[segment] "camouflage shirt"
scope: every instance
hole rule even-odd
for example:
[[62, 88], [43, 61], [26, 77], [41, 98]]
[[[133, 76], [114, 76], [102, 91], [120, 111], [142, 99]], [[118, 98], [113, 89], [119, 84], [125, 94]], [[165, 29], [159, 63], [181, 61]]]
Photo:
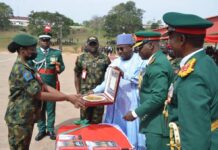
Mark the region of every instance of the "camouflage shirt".
[[180, 69], [180, 66], [181, 58], [175, 58], [170, 60], [169, 60], [172, 66], [174, 73], [174, 78], [176, 79], [177, 78], [177, 74]]
[[[76, 61], [75, 69], [74, 70], [78, 77], [79, 75], [80, 79], [80, 93], [84, 94], [85, 93], [88, 91], [93, 89], [104, 80], [104, 75], [108, 66], [109, 66], [110, 62], [109, 58], [104, 54], [99, 53], [97, 56], [93, 56], [92, 54], [88, 53], [84, 53], [78, 57]], [[85, 69], [86, 73], [86, 77], [84, 80], [82, 77], [82, 73]]]
[[40, 109], [40, 107], [41, 101], [38, 100], [33, 97], [41, 91], [41, 86], [40, 82], [36, 79], [36, 76], [35, 71], [22, 61], [20, 57], [19, 56], [13, 66], [12, 70], [9, 77], [9, 88], [10, 90], [9, 101], [5, 116], [5, 121], [6, 119], [7, 124], [18, 124], [20, 125], [25, 124], [29, 124], [33, 123], [37, 120]]

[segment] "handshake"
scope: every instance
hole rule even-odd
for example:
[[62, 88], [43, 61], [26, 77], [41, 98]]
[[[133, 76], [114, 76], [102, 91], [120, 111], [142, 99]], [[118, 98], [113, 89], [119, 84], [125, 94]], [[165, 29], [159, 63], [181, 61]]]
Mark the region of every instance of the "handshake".
[[68, 95], [66, 96], [66, 100], [72, 103], [75, 107], [76, 108], [78, 108], [85, 109], [85, 105], [83, 99], [82, 100], [82, 95], [80, 94], [70, 94], [72, 95]]

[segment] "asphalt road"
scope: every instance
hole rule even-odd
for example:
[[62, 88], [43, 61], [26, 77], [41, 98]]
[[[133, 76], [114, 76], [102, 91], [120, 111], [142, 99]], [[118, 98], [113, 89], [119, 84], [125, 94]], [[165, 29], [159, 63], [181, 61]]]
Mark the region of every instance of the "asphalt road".
[[[13, 64], [17, 56], [17, 54], [13, 54], [6, 52], [0, 52], [0, 99], [1, 103], [0, 108], [0, 150], [7, 150], [9, 149], [8, 140], [7, 135], [8, 137], [8, 130], [6, 124], [4, 120], [4, 117], [8, 102], [9, 89], [8, 84], [8, 77], [11, 70]], [[61, 91], [68, 94], [72, 94], [76, 93], [76, 91], [74, 85], [74, 75], [73, 70], [77, 54], [65, 53], [63, 53], [63, 57], [65, 65], [65, 71], [60, 75]], [[67, 102], [57, 102], [56, 109], [56, 118], [55, 129], [57, 130], [60, 126], [65, 125], [72, 124], [74, 120], [79, 118], [79, 110], [75, 108], [74, 107], [71, 103]], [[35, 137], [38, 132], [37, 126], [35, 125], [31, 142], [30, 146], [30, 150], [54, 150], [55, 148], [55, 141], [50, 140], [49, 137], [46, 137], [42, 140], [38, 142], [34, 140]]]

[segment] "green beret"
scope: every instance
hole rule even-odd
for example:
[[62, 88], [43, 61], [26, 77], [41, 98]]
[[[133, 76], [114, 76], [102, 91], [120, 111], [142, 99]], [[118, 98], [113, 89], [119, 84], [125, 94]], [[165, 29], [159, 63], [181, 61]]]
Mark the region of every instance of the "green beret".
[[20, 34], [16, 35], [13, 39], [13, 43], [14, 42], [22, 46], [31, 46], [37, 44], [37, 40], [32, 36], [28, 34]]
[[185, 14], [174, 12], [170, 12], [165, 14], [164, 13], [163, 19], [165, 23], [169, 26], [168, 30], [182, 33], [193, 34], [205, 34], [206, 32], [206, 28], [212, 27], [213, 23], [207, 20], [195, 15], [191, 14]]

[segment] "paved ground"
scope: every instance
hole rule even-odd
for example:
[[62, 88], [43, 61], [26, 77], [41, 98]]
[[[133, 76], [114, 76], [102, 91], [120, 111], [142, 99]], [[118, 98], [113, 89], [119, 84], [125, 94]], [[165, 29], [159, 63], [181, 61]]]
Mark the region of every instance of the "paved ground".
[[[0, 109], [0, 150], [7, 150], [9, 149], [7, 136], [8, 133], [6, 124], [4, 120], [4, 117], [6, 109], [8, 102], [9, 89], [8, 86], [8, 77], [12, 66], [16, 58], [17, 54], [12, 54], [5, 52], [0, 52], [0, 102], [1, 100]], [[66, 93], [75, 93], [74, 80], [74, 76], [73, 71], [75, 60], [77, 55], [75, 54], [67, 53], [63, 53], [63, 56], [66, 68], [65, 70], [60, 77], [61, 87], [61, 91], [65, 92]], [[55, 125], [56, 131], [60, 126], [70, 124], [79, 117], [79, 110], [75, 109], [73, 105], [67, 102], [58, 102], [56, 106], [56, 121]], [[55, 141], [50, 140], [49, 137], [44, 138], [44, 139], [37, 143], [34, 139], [38, 131], [36, 125], [34, 128], [33, 136], [31, 141], [30, 150], [50, 150], [55, 149]]]

